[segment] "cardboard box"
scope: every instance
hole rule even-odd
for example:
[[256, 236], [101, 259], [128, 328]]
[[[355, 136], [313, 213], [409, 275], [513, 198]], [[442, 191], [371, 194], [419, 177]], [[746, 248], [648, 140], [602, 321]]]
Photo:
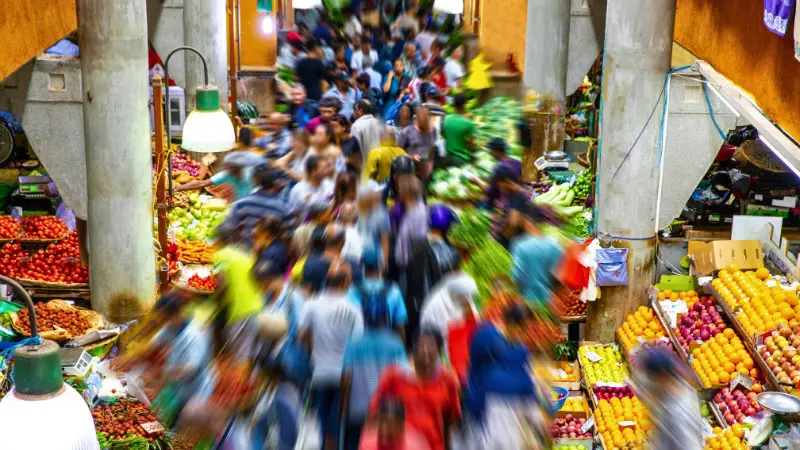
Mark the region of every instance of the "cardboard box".
[[753, 270], [763, 267], [763, 251], [760, 241], [754, 240], [738, 240], [736, 241], [715, 241], [708, 243], [696, 241], [690, 241], [688, 245], [688, 253], [695, 274], [702, 275], [708, 275], [734, 264], [741, 270]]

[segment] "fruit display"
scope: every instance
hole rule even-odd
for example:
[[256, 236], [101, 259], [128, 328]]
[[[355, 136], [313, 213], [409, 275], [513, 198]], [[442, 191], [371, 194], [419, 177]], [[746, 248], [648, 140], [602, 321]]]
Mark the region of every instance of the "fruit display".
[[[187, 209], [176, 207], [169, 212], [168, 217], [171, 227], [174, 232], [176, 237], [182, 238], [192, 241], [204, 240], [208, 237], [213, 237], [216, 227], [224, 220], [225, 216], [224, 212], [228, 203], [220, 199], [207, 199], [196, 193], [189, 194], [189, 199], [191, 206]], [[158, 225], [154, 223], [154, 227]]]
[[[95, 311], [79, 309], [61, 300], [54, 300], [46, 303], [34, 303], [34, 310], [36, 314], [38, 332], [45, 338], [50, 338], [49, 334], [64, 336], [79, 337], [94, 329], [100, 328], [103, 321]], [[28, 308], [23, 308], [17, 312], [13, 324], [14, 328], [27, 336], [31, 334]]]
[[629, 377], [629, 372], [627, 367], [623, 363], [623, 356], [615, 346], [598, 345], [585, 345], [580, 347], [578, 351], [579, 355], [579, 360], [586, 375], [586, 381], [589, 386], [594, 386], [597, 382], [610, 383], [624, 383]]
[[678, 319], [678, 328], [674, 331], [679, 342], [686, 354], [690, 354], [690, 344], [695, 343], [703, 343], [716, 336], [717, 334], [726, 330], [727, 326], [720, 313], [716, 308], [714, 298], [707, 296], [695, 296], [686, 298], [687, 307], [689, 311], [680, 315]]
[[[584, 404], [584, 400], [582, 396], [573, 396], [566, 398], [563, 407], [558, 411], [569, 413], [585, 413]], [[556, 436], [559, 437], [566, 437], [564, 436]], [[565, 417], [571, 417], [570, 415]]]
[[259, 384], [252, 372], [244, 365], [231, 362], [224, 363], [220, 362], [218, 366], [218, 371], [215, 377], [215, 385], [209, 399], [209, 404], [224, 407], [228, 407], [235, 406], [245, 408], [258, 398], [257, 393], [259, 388]]
[[[554, 420], [551, 426], [551, 436], [556, 439], [561, 438], [592, 438], [592, 434], [591, 431], [582, 432], [582, 428], [587, 419], [581, 418], [575, 418], [572, 414], [568, 414], [563, 418], [558, 418]], [[576, 397], [579, 402], [580, 398]]]
[[741, 426], [735, 426], [724, 430], [718, 427], [712, 429], [713, 435], [706, 438], [704, 450], [716, 450], [720, 449], [741, 450], [747, 450], [750, 448], [743, 442], [744, 430]]
[[12, 278], [24, 280], [68, 284], [83, 284], [88, 283], [88, 268], [80, 264], [80, 253], [77, 233], [73, 232], [64, 240], [48, 245], [45, 249], [29, 252], [22, 248], [16, 243], [6, 244], [0, 251], [0, 273]]
[[213, 248], [204, 241], [190, 241], [179, 237], [175, 242], [178, 248], [178, 252], [180, 260], [186, 262], [205, 264], [209, 264], [213, 262], [213, 257], [214, 253]]
[[55, 216], [30, 216], [22, 218], [21, 225], [23, 231], [20, 238], [30, 240], [48, 240], [61, 239], [67, 236], [69, 232], [67, 225]]
[[21, 228], [20, 222], [12, 216], [0, 216], [0, 239], [15, 239], [19, 236]]
[[692, 357], [691, 365], [704, 387], [709, 388], [713, 386], [727, 385], [735, 373], [740, 373], [760, 382], [761, 378], [761, 373], [755, 366], [754, 358], [748, 351], [740, 339], [731, 328], [727, 328], [707, 342], [692, 350]]
[[580, 290], [572, 290], [564, 299], [562, 317], [578, 317], [585, 316], [587, 311], [587, 302], [581, 300], [580, 295]]
[[733, 268], [720, 270], [717, 278], [711, 282], [715, 290], [731, 310], [742, 309], [735, 315], [750, 340], [757, 333], [764, 333], [775, 329], [784, 324], [794, 327], [800, 324], [800, 301], [795, 290], [785, 290], [778, 286], [769, 287], [766, 282], [773, 279], [766, 268], [760, 268], [754, 271], [743, 272]]
[[[543, 369], [539, 373], [541, 377], [551, 382], [562, 383], [576, 383], [580, 381], [580, 371], [575, 362], [558, 361], [553, 362], [554, 366], [541, 365], [537, 366], [537, 369]], [[569, 397], [567, 401], [572, 400]]]
[[217, 281], [216, 277], [212, 274], [204, 277], [199, 275], [200, 274], [194, 273], [187, 281], [188, 286], [201, 291], [213, 291], [216, 289]]
[[98, 405], [91, 409], [99, 439], [105, 439], [109, 441], [116, 441], [125, 440], [129, 445], [123, 448], [146, 448], [148, 447], [133, 447], [127, 440], [133, 438], [132, 441], [136, 441], [135, 436], [145, 439], [145, 444], [164, 435], [163, 427], [158, 431], [148, 432], [143, 425], [159, 422], [144, 404], [128, 399], [118, 401], [114, 404]]
[[634, 397], [633, 390], [628, 386], [601, 386], [597, 385], [591, 390], [597, 400], [610, 400], [613, 398], [630, 398]]
[[748, 391], [743, 386], [738, 386], [732, 390], [727, 387], [721, 389], [712, 399], [717, 405], [726, 423], [731, 426], [743, 423], [744, 419], [754, 415], [764, 410], [756, 400], [757, 393], [761, 391], [760, 385], [754, 384], [753, 390]]
[[510, 254], [501, 244], [494, 240], [487, 240], [485, 244], [471, 254], [471, 258], [462, 265], [462, 270], [473, 278], [478, 287], [479, 297], [476, 302], [479, 308], [489, 297], [491, 293], [492, 283], [495, 279], [508, 276], [512, 269], [512, 259]]
[[796, 385], [800, 382], [800, 342], [800, 326], [796, 326], [792, 329], [787, 325], [782, 325], [774, 332], [763, 338], [763, 345], [759, 346], [757, 352], [762, 356], [770, 370], [775, 376], [777, 380], [781, 383]]
[[644, 448], [645, 441], [651, 429], [650, 419], [646, 409], [638, 398], [622, 397], [624, 398], [615, 398], [599, 400], [597, 408], [594, 413], [598, 433], [603, 437], [606, 448], [614, 448], [636, 450]]
[[666, 336], [666, 332], [659, 319], [654, 312], [652, 308], [645, 306], [640, 306], [636, 312], [627, 315], [625, 321], [617, 331], [618, 336], [625, 349], [629, 351], [636, 347], [643, 341], [652, 343]]

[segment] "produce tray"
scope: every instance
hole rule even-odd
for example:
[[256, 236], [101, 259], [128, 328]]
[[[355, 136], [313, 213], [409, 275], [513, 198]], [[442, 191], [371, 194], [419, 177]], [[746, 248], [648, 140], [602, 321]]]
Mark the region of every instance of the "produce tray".
[[62, 288], [86, 288], [89, 286], [88, 283], [69, 283], [51, 282], [19, 278], [20, 279], [15, 279], [23, 286], [39, 287]]
[[667, 335], [675, 350], [680, 357], [688, 364], [689, 362], [689, 355], [684, 350], [676, 336], [673, 328], [670, 327], [659, 301], [656, 299], [652, 301], [652, 307], [663, 328], [667, 331]]
[[766, 381], [766, 385], [772, 390], [783, 391], [783, 386], [794, 386], [792, 385], [782, 385], [778, 380], [761, 355], [757, 351], [753, 342], [753, 338], [749, 337], [736, 317], [734, 313], [716, 290], [709, 286], [707, 289], [715, 298], [721, 309], [723, 315], [734, 329], [753, 359], [764, 374]]
[[68, 234], [62, 237], [51, 239], [27, 238], [21, 235], [16, 239], [20, 244], [37, 244], [41, 245], [50, 244], [62, 241], [68, 237]]
[[731, 427], [724, 419], [724, 417], [716, 402], [712, 400], [707, 402], [710, 411], [711, 411], [712, 415], [721, 428], [725, 429]]
[[582, 418], [587, 419], [592, 416], [592, 411], [586, 398], [581, 392], [571, 392], [567, 397], [580, 397], [583, 407], [583, 411], [567, 411], [563, 410], [563, 408], [556, 412], [556, 416], [560, 418], [564, 418], [567, 414], [571, 414], [578, 418]]
[[[85, 331], [84, 335], [93, 331], [99, 330], [104, 328], [103, 320], [99, 313], [89, 309], [80, 308], [70, 304], [62, 300], [53, 300], [47, 303], [47, 307], [54, 306], [50, 309], [76, 309], [80, 311], [82, 316], [89, 323], [89, 328]], [[44, 339], [48, 339], [57, 342], [65, 342], [81, 336], [74, 336], [64, 329], [58, 328], [54, 330], [44, 331], [39, 330], [39, 335]], [[22, 336], [29, 337], [30, 335], [19, 326], [19, 313], [27, 314], [27, 310], [23, 309], [18, 312], [14, 312], [10, 313], [13, 329]]]

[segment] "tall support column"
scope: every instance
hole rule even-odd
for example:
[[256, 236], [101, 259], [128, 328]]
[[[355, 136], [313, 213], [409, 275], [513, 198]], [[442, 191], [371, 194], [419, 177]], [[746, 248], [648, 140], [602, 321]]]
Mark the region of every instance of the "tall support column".
[[[227, 58], [228, 44], [226, 7], [227, 2], [223, 0], [193, 0], [184, 2], [184, 37], [185, 45], [196, 48], [208, 61], [210, 83], [219, 86], [220, 106], [225, 111], [229, 110], [228, 94], [229, 90]], [[192, 111], [195, 107], [196, 87], [203, 84], [203, 70], [201, 60], [195, 55], [187, 52], [185, 57], [186, 81], [185, 91], [186, 95], [187, 111]]]
[[[656, 242], [655, 233], [658, 180], [658, 141], [661, 107], [656, 105], [670, 67], [676, 0], [616, 0], [608, 2], [603, 79], [597, 202], [597, 227], [600, 237], [606, 235], [614, 246], [628, 248], [628, 266], [629, 286], [623, 287], [603, 288], [602, 296], [589, 311], [587, 338], [607, 342], [613, 342], [615, 329], [620, 326], [626, 314], [647, 302], [646, 290], [654, 279]], [[644, 126], [655, 106], [657, 110], [649, 124]]]
[[534, 88], [537, 92], [551, 94], [558, 100], [563, 101], [566, 97], [566, 90], [571, 4], [570, 0], [528, 0], [526, 39], [526, 45], [523, 83], [526, 88]]
[[130, 319], [154, 301], [156, 275], [153, 240], [152, 189], [152, 169], [148, 104], [148, 54], [146, 0], [79, 0], [78, 4], [84, 101], [83, 105], [88, 202], [88, 242], [92, 306], [102, 314], [115, 319]]

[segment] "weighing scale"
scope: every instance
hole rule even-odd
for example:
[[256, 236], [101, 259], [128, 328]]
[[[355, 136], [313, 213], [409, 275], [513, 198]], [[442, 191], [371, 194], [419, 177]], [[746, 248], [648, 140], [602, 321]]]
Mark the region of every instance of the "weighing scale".
[[9, 203], [12, 208], [17, 207], [21, 208], [24, 215], [51, 215], [55, 213], [60, 197], [57, 189], [50, 176], [19, 176], [19, 188], [13, 193]]
[[85, 377], [91, 366], [92, 357], [82, 348], [61, 348], [60, 350], [62, 373], [69, 376], [81, 377]]

